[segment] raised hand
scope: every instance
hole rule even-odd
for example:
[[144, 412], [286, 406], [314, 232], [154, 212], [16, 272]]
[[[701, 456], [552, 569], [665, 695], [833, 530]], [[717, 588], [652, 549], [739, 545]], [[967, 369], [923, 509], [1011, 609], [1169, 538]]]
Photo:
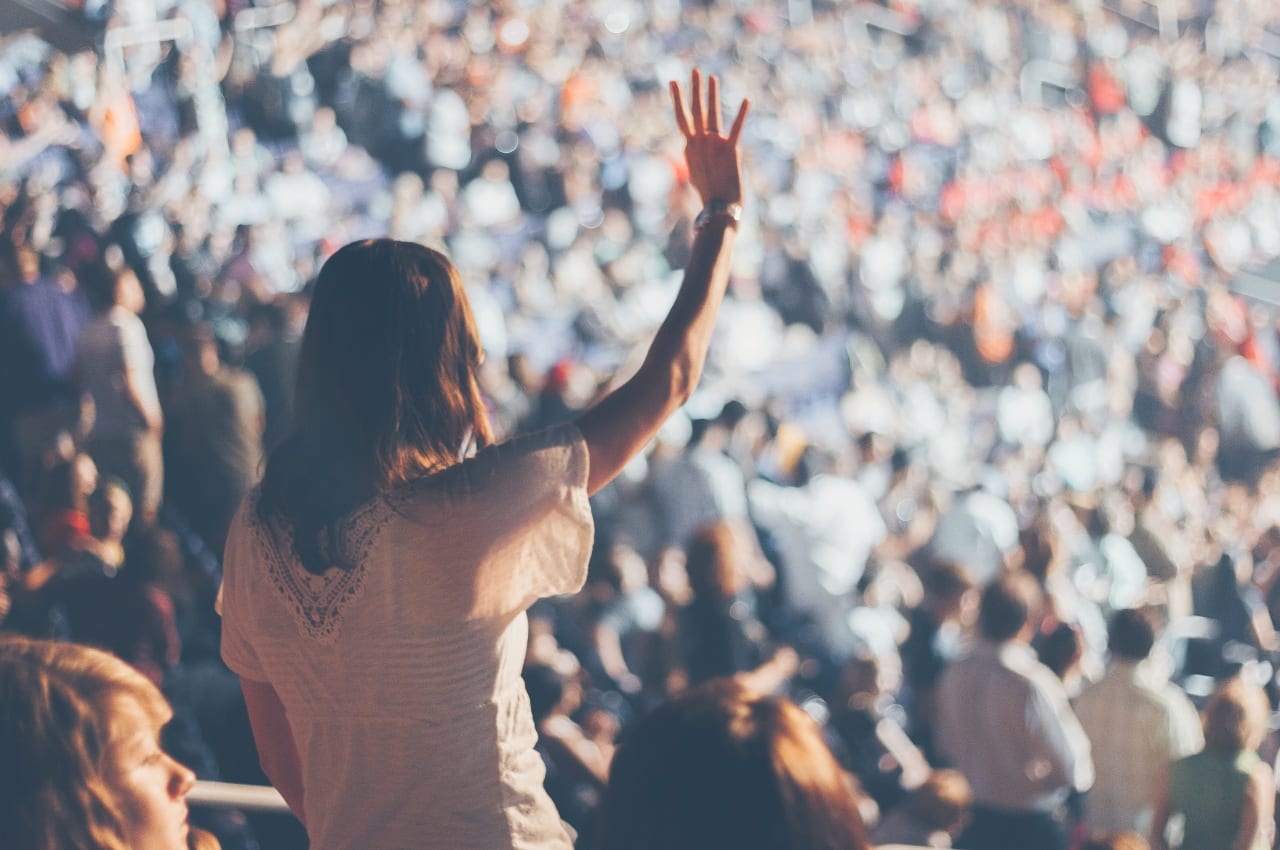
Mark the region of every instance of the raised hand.
[[713, 75], [709, 79], [705, 104], [702, 97], [700, 72], [695, 69], [692, 73], [690, 97], [691, 114], [686, 108], [680, 87], [674, 80], [670, 84], [676, 122], [686, 141], [686, 156], [691, 182], [705, 204], [716, 202], [727, 204], [742, 203], [740, 158], [738, 143], [749, 108], [749, 101], [743, 100], [727, 136], [721, 135], [721, 119], [719, 97], [719, 80]]

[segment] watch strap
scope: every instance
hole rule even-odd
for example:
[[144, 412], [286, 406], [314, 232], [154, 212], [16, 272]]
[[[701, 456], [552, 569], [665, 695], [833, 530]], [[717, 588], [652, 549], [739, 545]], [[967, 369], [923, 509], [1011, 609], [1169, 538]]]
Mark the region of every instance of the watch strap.
[[695, 228], [700, 228], [712, 220], [718, 218], [723, 218], [735, 224], [741, 220], [742, 208], [741, 203], [735, 203], [713, 200], [708, 203], [697, 216], [694, 223]]

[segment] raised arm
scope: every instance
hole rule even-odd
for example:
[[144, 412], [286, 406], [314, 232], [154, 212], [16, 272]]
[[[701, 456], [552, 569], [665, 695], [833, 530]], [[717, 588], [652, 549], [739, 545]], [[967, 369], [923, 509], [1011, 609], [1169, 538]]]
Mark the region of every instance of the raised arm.
[[727, 136], [722, 135], [717, 77], [711, 76], [704, 105], [699, 71], [693, 71], [689, 114], [677, 83], [670, 84], [676, 120], [685, 141], [690, 180], [704, 204], [685, 275], [673, 307], [660, 328], [640, 369], [633, 377], [586, 412], [576, 421], [589, 449], [588, 493], [595, 493], [615, 477], [629, 460], [647, 444], [665, 420], [689, 398], [700, 378], [712, 334], [716, 314], [725, 292], [742, 196], [738, 143], [749, 106], [744, 99]]

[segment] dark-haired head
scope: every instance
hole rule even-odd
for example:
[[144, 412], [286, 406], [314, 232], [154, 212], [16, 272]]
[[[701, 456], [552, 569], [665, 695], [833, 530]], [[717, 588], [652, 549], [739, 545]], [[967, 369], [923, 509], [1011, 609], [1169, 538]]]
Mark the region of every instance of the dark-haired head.
[[349, 243], [326, 261], [317, 279], [298, 363], [296, 430], [269, 459], [262, 487], [260, 513], [280, 515], [293, 526], [295, 551], [306, 568], [317, 573], [331, 566], [350, 567], [333, 547], [320, 541], [333, 538], [334, 525], [358, 505], [395, 486], [457, 463], [467, 443], [481, 448], [492, 441], [477, 375], [482, 351], [461, 278], [445, 255], [417, 244], [381, 239]]
[[978, 619], [978, 625], [981, 636], [987, 640], [998, 643], [1012, 639], [1019, 635], [1039, 610], [1042, 595], [1036, 580], [1026, 571], [1017, 571], [994, 580], [983, 590]]
[[1155, 629], [1150, 613], [1137, 609], [1126, 609], [1115, 612], [1109, 624], [1108, 647], [1112, 657], [1133, 661], [1140, 661], [1148, 657], [1155, 643]]
[[615, 756], [601, 808], [598, 850], [679, 850], [725, 846], [741, 850], [787, 847], [793, 850], [861, 850], [868, 846], [851, 782], [832, 756], [813, 721], [792, 702], [756, 694], [732, 679], [710, 682], [659, 708], [630, 727]]

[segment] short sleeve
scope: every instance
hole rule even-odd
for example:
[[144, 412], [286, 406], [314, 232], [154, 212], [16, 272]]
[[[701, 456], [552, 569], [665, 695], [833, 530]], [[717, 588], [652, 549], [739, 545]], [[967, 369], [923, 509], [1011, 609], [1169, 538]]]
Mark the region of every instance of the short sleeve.
[[251, 587], [253, 576], [257, 573], [253, 542], [251, 500], [244, 500], [229, 529], [224, 559], [222, 584], [218, 594], [218, 610], [222, 617], [221, 654], [223, 660], [231, 670], [246, 679], [254, 681], [268, 681], [268, 677], [260, 662], [254, 647], [252, 624], [254, 620], [250, 601], [254, 598]]
[[148, 372], [154, 367], [154, 356], [142, 321], [131, 315], [128, 320], [121, 325], [121, 336], [120, 341], [123, 364], [126, 371], [136, 370], [142, 372]]
[[585, 582], [594, 529], [586, 488], [589, 464], [587, 445], [576, 425], [569, 423], [490, 448], [464, 465], [463, 482], [469, 494], [468, 522], [476, 524], [465, 533], [477, 535], [487, 543], [477, 584], [482, 609], [523, 610], [540, 598], [577, 592]]

